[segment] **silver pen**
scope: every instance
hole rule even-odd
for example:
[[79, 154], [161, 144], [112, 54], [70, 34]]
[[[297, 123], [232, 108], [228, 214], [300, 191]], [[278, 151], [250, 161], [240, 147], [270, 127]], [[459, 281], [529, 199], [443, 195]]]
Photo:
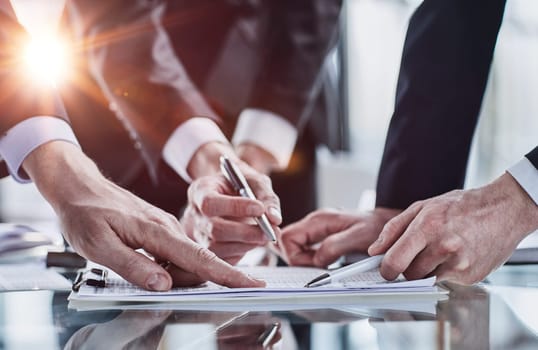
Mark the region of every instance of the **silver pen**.
[[312, 287], [316, 287], [332, 283], [333, 282], [341, 280], [353, 275], [371, 270], [380, 266], [381, 263], [384, 256], [384, 254], [367, 258], [352, 264], [343, 267], [338, 269], [327, 272], [315, 278], [306, 284], [305, 287], [309, 288]]
[[[220, 158], [220, 167], [223, 174], [228, 181], [239, 194], [240, 196], [256, 200], [256, 198], [240, 169], [223, 154]], [[259, 217], [254, 218], [261, 229], [267, 237], [273, 242], [277, 241], [276, 235], [266, 215], [264, 213]]]

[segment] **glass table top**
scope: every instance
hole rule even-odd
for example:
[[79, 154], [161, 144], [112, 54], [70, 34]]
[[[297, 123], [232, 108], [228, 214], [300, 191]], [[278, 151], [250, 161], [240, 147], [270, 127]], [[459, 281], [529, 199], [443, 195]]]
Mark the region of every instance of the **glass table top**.
[[218, 349], [480, 349], [538, 349], [538, 266], [524, 266], [505, 266], [494, 273], [482, 284], [474, 286], [445, 285], [450, 290], [449, 299], [370, 305], [366, 304], [326, 307], [318, 309], [277, 311], [278, 307], [267, 306], [263, 312], [247, 308], [226, 311], [157, 309], [78, 311], [68, 308], [67, 293], [44, 291], [0, 293], [0, 347], [4, 349]]

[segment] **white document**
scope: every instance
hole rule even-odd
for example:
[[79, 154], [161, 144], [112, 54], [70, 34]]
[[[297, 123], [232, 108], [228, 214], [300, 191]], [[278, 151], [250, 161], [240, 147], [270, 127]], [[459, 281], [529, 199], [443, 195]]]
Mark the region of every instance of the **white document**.
[[41, 265], [37, 264], [24, 264], [22, 265], [8, 264], [6, 265], [0, 265], [0, 291], [12, 291], [35, 290], [62, 290], [67, 291], [71, 289], [71, 282], [55, 271], [48, 269]]
[[296, 300], [315, 297], [323, 300], [354, 295], [421, 295], [443, 294], [442, 290], [435, 286], [435, 277], [420, 280], [408, 281], [402, 277], [394, 281], [387, 281], [382, 278], [378, 270], [362, 273], [344, 280], [336, 284], [312, 288], [304, 288], [306, 283], [326, 271], [322, 269], [298, 267], [248, 267], [240, 269], [254, 277], [265, 280], [266, 288], [228, 288], [209, 282], [190, 288], [174, 288], [166, 292], [152, 292], [134, 286], [113, 273], [109, 274], [105, 288], [92, 287], [87, 285], [82, 285], [78, 293], [71, 293], [69, 300], [74, 301], [158, 302], [170, 303], [185, 302], [193, 304], [198, 303], [236, 300], [240, 299], [273, 301], [277, 300], [290, 299]]

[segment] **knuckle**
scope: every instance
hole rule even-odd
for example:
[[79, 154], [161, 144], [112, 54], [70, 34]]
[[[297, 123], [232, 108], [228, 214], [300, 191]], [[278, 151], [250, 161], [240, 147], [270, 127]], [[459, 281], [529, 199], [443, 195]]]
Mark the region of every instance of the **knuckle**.
[[439, 253], [443, 255], [451, 255], [456, 253], [460, 251], [463, 247], [463, 243], [460, 239], [454, 238], [450, 238], [452, 239], [444, 239], [439, 242]]
[[439, 215], [430, 212], [426, 212], [420, 219], [418, 227], [421, 232], [431, 234], [437, 234], [442, 226], [442, 220]]
[[382, 231], [383, 233], [384, 231], [385, 235], [392, 235], [397, 232], [399, 227], [400, 227], [400, 223], [399, 225], [400, 219], [397, 217], [395, 217], [387, 222], [384, 226]]
[[202, 263], [198, 265], [200, 268], [206, 265], [209, 266], [214, 262], [217, 258], [216, 254], [209, 250], [201, 246], [198, 246], [194, 254], [196, 260]]
[[139, 273], [139, 269], [140, 267], [138, 263], [135, 259], [131, 259], [124, 261], [120, 268], [122, 272], [121, 274], [127, 276], [133, 276]]
[[425, 234], [432, 235], [437, 233], [437, 227], [438, 227], [436, 222], [427, 218], [423, 219], [425, 220], [420, 220], [419, 224], [417, 225], [417, 229], [421, 234]]
[[213, 200], [209, 197], [203, 197], [200, 204], [200, 210], [203, 214], [208, 215], [212, 213], [214, 207], [213, 202]]
[[[229, 205], [232, 209], [232, 213], [233, 212], [237, 214], [246, 212], [248, 209], [248, 208], [245, 204], [245, 203], [238, 201], [233, 201], [229, 203]], [[246, 216], [248, 215], [243, 215]]]
[[268, 175], [264, 174], [263, 173], [260, 177], [260, 182], [265, 186], [271, 187], [272, 182], [270, 177]]
[[167, 212], [163, 212], [164, 216], [168, 222], [168, 223], [175, 224], [178, 222], [178, 218], [174, 215], [171, 215], [173, 214]]
[[309, 214], [307, 217], [311, 220], [315, 222], [321, 221], [325, 221], [326, 217], [327, 218], [329, 211], [328, 209], [321, 209]]
[[198, 190], [200, 186], [200, 183], [201, 179], [198, 179], [191, 183], [187, 190], [187, 196], [189, 201], [191, 201], [195, 198], [195, 194]]
[[259, 186], [259, 187], [271, 185], [271, 181], [270, 177], [265, 174], [254, 172], [246, 174], [245, 173], [246, 179], [250, 182], [252, 186]]
[[468, 271], [471, 267], [470, 260], [463, 257], [461, 257], [458, 261], [456, 265], [454, 266], [454, 270], [458, 272], [459, 273], [464, 273]]
[[210, 219], [206, 220], [206, 230], [211, 238], [216, 241], [219, 241], [226, 237], [229, 233], [226, 229], [226, 225], [221, 220], [215, 219]]

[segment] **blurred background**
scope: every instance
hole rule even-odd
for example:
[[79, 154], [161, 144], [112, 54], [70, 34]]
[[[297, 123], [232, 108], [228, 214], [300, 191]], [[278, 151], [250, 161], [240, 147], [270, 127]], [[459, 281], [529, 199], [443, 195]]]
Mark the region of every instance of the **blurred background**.
[[[421, 0], [346, 0], [342, 17], [342, 41], [340, 57], [331, 61], [342, 73], [347, 113], [349, 117], [350, 151], [334, 154], [324, 149], [319, 149], [319, 206], [355, 209], [359, 206], [366, 208], [373, 204], [374, 197], [373, 190], [384, 144], [385, 135], [394, 105], [394, 98], [401, 53], [408, 21], [415, 8], [420, 4]], [[480, 123], [473, 147], [466, 186], [475, 187], [488, 182], [520, 159], [538, 143], [538, 100], [535, 95], [538, 90], [538, 2], [534, 0], [509, 0], [496, 51], [490, 78], [481, 114]], [[53, 213], [32, 185], [20, 185], [8, 178], [0, 180], [0, 217], [5, 221], [53, 220]], [[17, 16], [30, 32], [41, 32], [55, 25], [62, 12], [64, 0], [12, 0]]]

